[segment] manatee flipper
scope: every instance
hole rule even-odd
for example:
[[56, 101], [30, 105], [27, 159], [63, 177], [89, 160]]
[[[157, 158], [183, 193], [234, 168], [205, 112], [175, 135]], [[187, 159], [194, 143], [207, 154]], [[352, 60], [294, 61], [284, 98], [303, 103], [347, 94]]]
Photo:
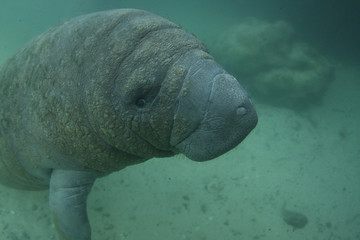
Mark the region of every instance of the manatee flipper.
[[58, 229], [65, 238], [66, 239], [89, 240], [91, 239], [91, 230], [87, 215], [86, 200], [96, 178], [101, 175], [97, 172], [66, 170], [59, 169], [57, 170], [53, 170], [50, 182], [50, 191], [49, 200], [50, 208], [54, 215], [56, 224]]

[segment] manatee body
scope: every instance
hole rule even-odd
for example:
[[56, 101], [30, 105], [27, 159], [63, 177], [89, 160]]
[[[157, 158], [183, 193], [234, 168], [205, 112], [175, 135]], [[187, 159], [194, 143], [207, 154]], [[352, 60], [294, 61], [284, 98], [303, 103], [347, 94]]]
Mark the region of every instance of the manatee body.
[[130, 9], [121, 9], [90, 14], [73, 19], [44, 33], [29, 43], [3, 65], [0, 71], [0, 182], [6, 185], [29, 190], [50, 188], [49, 203], [59, 229], [65, 239], [76, 240], [91, 240], [91, 231], [86, 212], [86, 199], [96, 178], [101, 177], [130, 165], [142, 162], [153, 157], [166, 157], [181, 153], [194, 161], [204, 161], [217, 157], [238, 145], [257, 124], [257, 116], [250, 99], [238, 81], [217, 64], [200, 41], [170, 21], [145, 11]]

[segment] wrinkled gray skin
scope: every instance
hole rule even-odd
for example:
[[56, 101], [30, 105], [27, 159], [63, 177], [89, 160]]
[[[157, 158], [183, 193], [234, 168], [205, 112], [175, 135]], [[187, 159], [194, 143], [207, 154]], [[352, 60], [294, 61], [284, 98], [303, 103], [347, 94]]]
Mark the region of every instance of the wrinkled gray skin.
[[23, 48], [0, 69], [0, 183], [23, 189], [39, 189], [50, 188], [50, 206], [59, 229], [65, 239], [76, 240], [91, 240], [91, 231], [86, 212], [86, 200], [95, 179], [133, 164], [142, 162], [153, 157], [167, 157], [180, 153], [197, 162], [212, 159], [237, 146], [257, 124], [257, 115], [247, 94], [235, 78], [230, 75], [209, 56], [206, 49], [201, 42], [171, 22], [150, 13], [137, 10], [124, 9], [96, 13], [76, 18], [44, 33]]

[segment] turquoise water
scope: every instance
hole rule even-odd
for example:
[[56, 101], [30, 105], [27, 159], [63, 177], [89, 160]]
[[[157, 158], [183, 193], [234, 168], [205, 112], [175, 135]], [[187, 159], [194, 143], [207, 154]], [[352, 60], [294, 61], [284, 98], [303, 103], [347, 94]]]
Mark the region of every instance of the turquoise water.
[[284, 0], [271, 1], [227, 0], [220, 1], [216, 0], [180, 1], [154, 1], [126, 0], [112, 1], [108, 0], [98, 1], [93, 0], [89, 1], [72, 1], [68, 0], [62, 1], [10, 1], [2, 0], [0, 9], [1, 49], [1, 57], [2, 61], [31, 38], [39, 34], [48, 28], [76, 16], [96, 11], [117, 8], [138, 8], [154, 12], [181, 25], [201, 38], [205, 42], [218, 34], [221, 29], [236, 23], [240, 20], [250, 16], [254, 16], [269, 20], [283, 20], [290, 21], [296, 28], [300, 36], [330, 54], [359, 61], [358, 54], [354, 53], [360, 49], [358, 44], [360, 37], [357, 28], [359, 20], [356, 12], [359, 8], [359, 2], [349, 0], [341, 3], [330, 1], [325, 4], [321, 1], [311, 1], [291, 2]]
[[[88, 207], [95, 240], [127, 239], [131, 240], [148, 239], [237, 240], [241, 239], [312, 240], [360, 240], [360, 129], [359, 125], [360, 115], [360, 32], [358, 28], [360, 7], [358, 1], [297, 1], [242, 1], [238, 0], [206, 1], [129, 1], [92, 0], [88, 1], [0, 1], [0, 65], [29, 40], [49, 28], [73, 17], [96, 11], [117, 8], [138, 8], [151, 11], [175, 22], [204, 41], [211, 53], [216, 53], [217, 39], [232, 26], [243, 23], [250, 17], [271, 23], [281, 20], [293, 26], [295, 42], [306, 43], [320, 56], [328, 60], [334, 70], [331, 81], [322, 81], [317, 93], [320, 99], [307, 98], [306, 106], [285, 105], [270, 101], [280, 95], [293, 96], [292, 91], [303, 89], [297, 85], [284, 85], [282, 92], [262, 95], [264, 85], [261, 81], [254, 87], [244, 79], [238, 79], [249, 87], [259, 115], [259, 124], [248, 138], [235, 149], [213, 161], [202, 163], [194, 163], [182, 156], [165, 159], [154, 159], [140, 165], [133, 166], [97, 181], [89, 198]], [[58, 239], [50, 214], [47, 201], [48, 192], [23, 192], [0, 186], [0, 239]], [[307, 215], [309, 222], [303, 229], [294, 229], [282, 220], [281, 209], [285, 201], [288, 209]], [[255, 53], [250, 60], [257, 63], [262, 62], [263, 58], [254, 59]], [[283, 43], [285, 35], [277, 35], [278, 42]], [[221, 62], [227, 70], [232, 68], [225, 60]], [[311, 88], [311, 84], [304, 88], [304, 95]], [[300, 69], [289, 68], [292, 74]]]

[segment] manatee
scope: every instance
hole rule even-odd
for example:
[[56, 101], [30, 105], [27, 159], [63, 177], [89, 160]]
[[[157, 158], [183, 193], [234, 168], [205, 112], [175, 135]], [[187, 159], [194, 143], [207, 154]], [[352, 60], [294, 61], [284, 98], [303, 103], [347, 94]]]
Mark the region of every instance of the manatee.
[[145, 11], [132, 9], [121, 9], [94, 13], [78, 17], [49, 30], [33, 40], [20, 50], [0, 68], [0, 182], [9, 186], [27, 190], [39, 190], [49, 188], [49, 203], [57, 227], [63, 238], [73, 240], [91, 240], [91, 230], [86, 211], [86, 199], [95, 180], [131, 165], [140, 163], [154, 157], [166, 157], [182, 154], [195, 161], [205, 161], [218, 157], [238, 145], [257, 124], [257, 114], [249, 96], [236, 79], [225, 71], [209, 54], [206, 48], [198, 39], [170, 21]]

